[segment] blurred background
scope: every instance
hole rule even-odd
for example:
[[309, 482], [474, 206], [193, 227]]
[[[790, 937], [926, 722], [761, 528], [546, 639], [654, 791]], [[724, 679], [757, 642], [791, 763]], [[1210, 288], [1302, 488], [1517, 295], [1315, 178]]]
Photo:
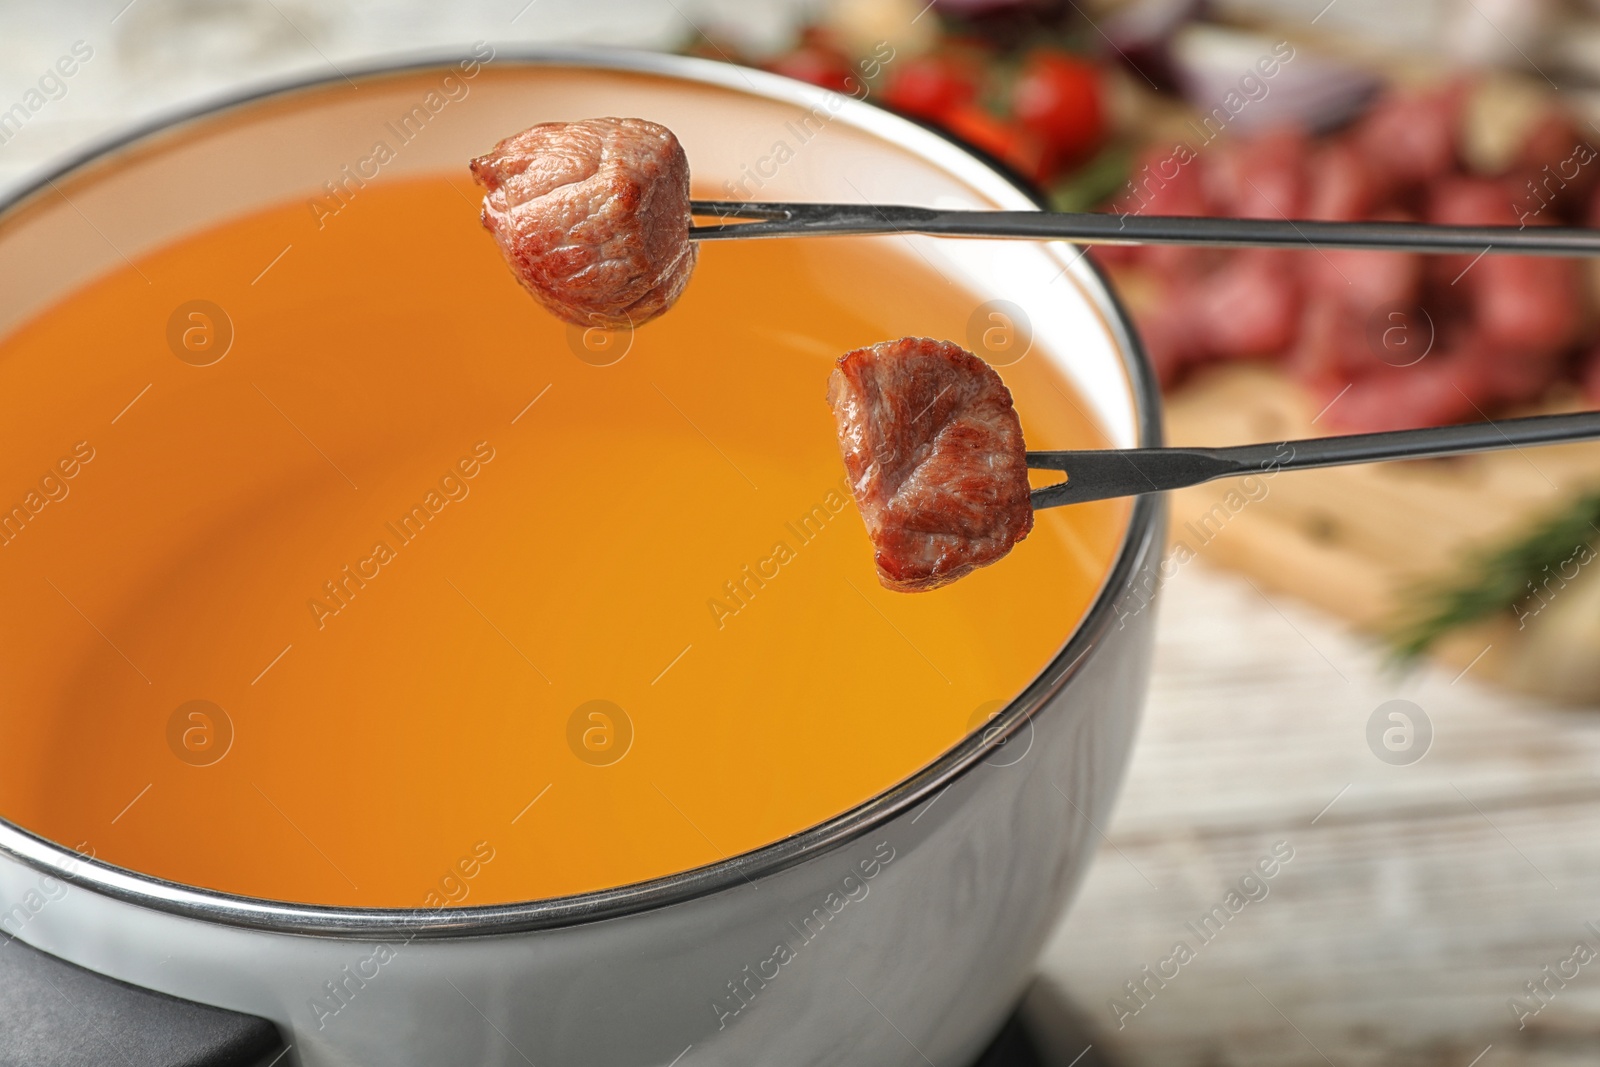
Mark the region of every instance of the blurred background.
[[[1154, 689], [1130, 778], [1094, 869], [1046, 955], [1031, 1014], [1054, 1062], [1193, 1065], [1408, 1064], [1447, 1067], [1592, 1064], [1600, 1058], [1600, 589], [1591, 566], [1600, 532], [1600, 449], [1576, 447], [1260, 479], [1249, 493], [1202, 487], [1176, 498], [1170, 552], [1161, 571], [1160, 637]], [[0, 1], [0, 187], [13, 188], [99, 137], [221, 92], [288, 75], [331, 74], [379, 55], [486, 40], [498, 46], [585, 44], [672, 50], [760, 66], [870, 100], [942, 129], [1000, 161], [1060, 210], [1580, 226], [1600, 219], [1600, 6], [1575, 0], [812, 0], [461, 0], [334, 4], [296, 0], [143, 0], [44, 4]], [[1167, 392], [1169, 436], [1177, 443], [1218, 444], [1580, 409], [1600, 399], [1600, 289], [1592, 263], [1491, 256], [1417, 257], [1374, 253], [1107, 249], [1095, 253], [1134, 315]]]

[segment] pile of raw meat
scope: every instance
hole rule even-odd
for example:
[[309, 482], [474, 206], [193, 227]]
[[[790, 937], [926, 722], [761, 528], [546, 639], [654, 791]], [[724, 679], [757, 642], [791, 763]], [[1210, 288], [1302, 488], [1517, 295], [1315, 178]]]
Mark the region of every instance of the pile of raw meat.
[[[1155, 286], [1155, 297], [1134, 315], [1163, 384], [1173, 384], [1197, 366], [1227, 360], [1267, 360], [1281, 365], [1330, 407], [1322, 424], [1357, 432], [1471, 421], [1538, 398], [1562, 378], [1586, 383], [1591, 397], [1600, 396], [1600, 354], [1594, 343], [1587, 264], [1577, 260], [1492, 254], [1439, 256], [1347, 251], [1107, 247], [1095, 253], [1113, 272], [1134, 268]], [[1425, 93], [1391, 93], [1348, 128], [1324, 138], [1285, 128], [1250, 138], [1223, 138], [1187, 153], [1153, 147], [1135, 164], [1134, 183], [1109, 209], [1147, 215], [1198, 215], [1336, 220], [1390, 219], [1478, 225], [1585, 225], [1600, 221], [1600, 162], [1593, 147], [1600, 135], [1554, 107], [1528, 128], [1509, 166], [1494, 175], [1471, 172], [1463, 163], [1460, 142], [1467, 86], [1456, 84]]]

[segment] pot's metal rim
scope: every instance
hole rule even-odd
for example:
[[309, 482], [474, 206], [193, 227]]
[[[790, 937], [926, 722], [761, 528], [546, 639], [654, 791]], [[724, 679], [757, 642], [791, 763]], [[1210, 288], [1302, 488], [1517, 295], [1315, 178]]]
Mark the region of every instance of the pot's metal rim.
[[[1076, 674], [1086, 656], [1113, 625], [1116, 593], [1127, 586], [1158, 535], [1161, 500], [1145, 495], [1134, 502], [1123, 545], [1093, 605], [1057, 656], [982, 733], [975, 733], [915, 775], [853, 809], [797, 835], [714, 864], [646, 882], [565, 897], [521, 903], [438, 909], [366, 908], [301, 904], [240, 896], [151, 877], [87, 857], [0, 818], [0, 853], [40, 872], [125, 903], [215, 924], [308, 936], [403, 940], [483, 936], [552, 929], [626, 916], [737, 888], [843, 846], [939, 794], [978, 763], [993, 746], [1020, 728]], [[116, 151], [189, 122], [270, 98], [358, 77], [397, 75], [483, 58], [455, 49], [380, 59], [335, 74], [281, 79], [169, 113], [89, 146], [0, 199], [0, 218], [77, 170]], [[587, 67], [668, 76], [805, 105], [827, 103], [838, 94], [770, 73], [694, 57], [606, 48], [496, 48], [493, 63]], [[1127, 314], [1096, 267], [1081, 255], [1072, 265], [1121, 350], [1133, 395], [1139, 444], [1149, 447], [1161, 444], [1160, 392]], [[848, 96], [836, 116], [964, 170], [977, 161], [1035, 202], [1036, 198], [1002, 167], [933, 130]]]

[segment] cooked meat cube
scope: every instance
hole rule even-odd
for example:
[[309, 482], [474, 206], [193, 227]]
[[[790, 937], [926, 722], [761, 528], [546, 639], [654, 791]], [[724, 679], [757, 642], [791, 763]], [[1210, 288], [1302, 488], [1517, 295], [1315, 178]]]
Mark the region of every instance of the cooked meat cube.
[[635, 118], [600, 118], [575, 122], [538, 124], [497, 144], [492, 151], [471, 161], [473, 177], [486, 189], [481, 220], [497, 241], [516, 278], [553, 314], [577, 326], [619, 328], [639, 325], [666, 311], [682, 293], [696, 262], [696, 250], [688, 235], [691, 220], [689, 170], [684, 150], [670, 129]]
[[1023, 436], [1010, 393], [994, 369], [981, 359], [951, 342], [910, 337], [857, 349], [841, 357], [829, 380], [828, 399], [835, 415], [842, 453], [853, 492], [875, 548], [879, 581], [888, 588], [906, 592], [936, 589], [1002, 557], [1031, 531], [1033, 521]]

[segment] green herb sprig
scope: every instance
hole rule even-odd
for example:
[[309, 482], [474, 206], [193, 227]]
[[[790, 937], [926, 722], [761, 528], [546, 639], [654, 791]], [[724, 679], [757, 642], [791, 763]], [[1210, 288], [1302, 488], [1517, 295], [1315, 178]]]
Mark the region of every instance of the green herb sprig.
[[1455, 579], [1418, 585], [1406, 592], [1404, 603], [1387, 635], [1392, 657], [1401, 664], [1413, 663], [1450, 632], [1502, 612], [1509, 612], [1548, 576], [1549, 571], [1570, 560], [1576, 551], [1600, 539], [1600, 489], [1582, 495], [1542, 518], [1522, 535], [1465, 557]]

